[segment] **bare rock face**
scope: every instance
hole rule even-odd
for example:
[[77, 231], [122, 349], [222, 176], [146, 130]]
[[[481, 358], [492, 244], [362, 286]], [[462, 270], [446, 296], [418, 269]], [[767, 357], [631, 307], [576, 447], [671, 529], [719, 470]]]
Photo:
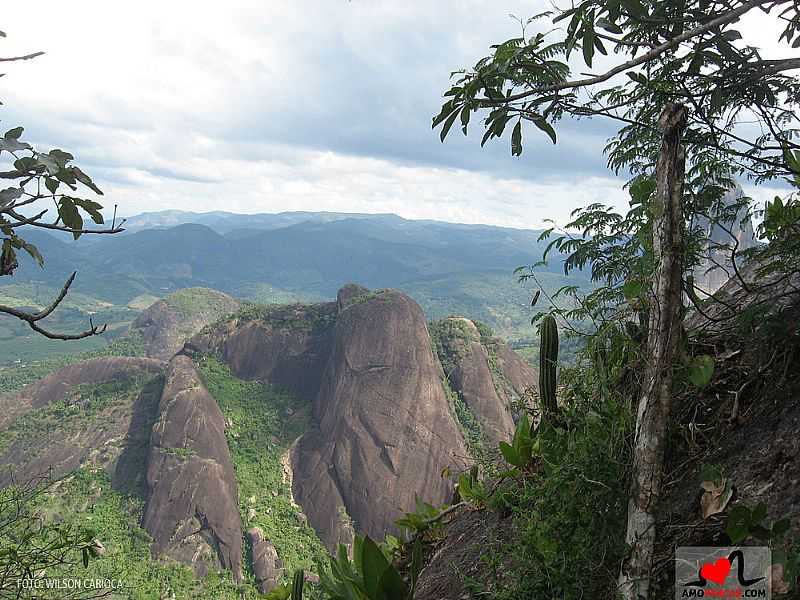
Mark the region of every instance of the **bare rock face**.
[[449, 499], [453, 489], [440, 475], [444, 467], [460, 461], [466, 454], [463, 438], [451, 412], [440, 379], [440, 368], [432, 352], [423, 312], [414, 301], [398, 291], [375, 292], [356, 302], [345, 303], [336, 320], [331, 353], [314, 406], [315, 427], [301, 438], [293, 454], [293, 493], [328, 548], [350, 541], [353, 529], [377, 538], [394, 529], [394, 521], [404, 512], [414, 509], [416, 495], [435, 505]]
[[252, 552], [252, 568], [260, 594], [267, 594], [277, 587], [279, 581], [283, 574], [283, 563], [279, 558], [276, 550], [272, 543], [266, 539], [260, 527], [252, 527], [247, 533]]
[[224, 418], [216, 402], [203, 385], [190, 358], [180, 355], [171, 359], [159, 407], [159, 417], [153, 427], [147, 471], [147, 482], [150, 493], [142, 524], [153, 538], [152, 551], [155, 557], [165, 555], [192, 566], [196, 575], [203, 576], [212, 569], [226, 568], [232, 571], [237, 581], [241, 579], [242, 544], [237, 485], [224, 432]]
[[234, 375], [243, 379], [257, 379], [287, 390], [302, 398], [313, 399], [319, 390], [321, 378], [330, 351], [331, 335], [336, 313], [336, 303], [313, 305], [296, 305], [275, 307], [267, 314], [236, 318], [226, 323], [222, 323], [192, 338], [186, 346], [188, 351], [210, 352], [219, 355], [229, 366]]
[[525, 396], [530, 397], [530, 391], [538, 389], [538, 370], [531, 366], [519, 355], [503, 341], [496, 338], [485, 342], [488, 352], [492, 357], [495, 367], [494, 379], [498, 392], [509, 403]]
[[[0, 451], [0, 488], [14, 480], [19, 481], [47, 474], [57, 479], [86, 463], [102, 468], [111, 474], [114, 488], [140, 495], [144, 469], [144, 454], [160, 393], [160, 374], [165, 366], [160, 361], [142, 358], [113, 357], [88, 360], [68, 366], [21, 390], [18, 394], [2, 400], [0, 431], [5, 431], [7, 442]], [[55, 402], [64, 402], [60, 412], [38, 420], [40, 425], [24, 425], [21, 420], [34, 416], [29, 411], [44, 410]], [[110, 384], [111, 389], [105, 390], [99, 402], [86, 387], [94, 384]], [[54, 426], [43, 429], [41, 424], [56, 418]], [[30, 432], [32, 427], [38, 432], [34, 436]]]
[[473, 322], [461, 317], [451, 317], [446, 320], [446, 329], [450, 334], [441, 336], [440, 347], [449, 359], [443, 362], [449, 366], [445, 370], [449, 382], [454, 391], [459, 394], [480, 423], [484, 434], [491, 447], [495, 447], [499, 441], [507, 441], [513, 436], [514, 428], [510, 400], [504, 393], [499, 392], [489, 365], [489, 355], [486, 348], [482, 345], [480, 333]]
[[197, 333], [204, 327], [237, 310], [240, 302], [221, 292], [205, 288], [188, 288], [180, 290], [165, 298], [156, 302], [140, 314], [131, 327], [131, 332], [141, 335], [147, 356], [167, 360], [182, 348], [185, 341]]

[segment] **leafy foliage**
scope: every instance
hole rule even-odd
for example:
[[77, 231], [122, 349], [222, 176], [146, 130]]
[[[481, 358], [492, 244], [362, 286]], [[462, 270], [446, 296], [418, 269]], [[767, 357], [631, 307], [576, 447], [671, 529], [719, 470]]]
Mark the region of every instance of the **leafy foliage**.
[[285, 476], [284, 467], [289, 448], [304, 431], [310, 418], [310, 404], [261, 383], [240, 380], [234, 377], [227, 366], [214, 358], [206, 356], [199, 359], [199, 369], [208, 390], [217, 401], [229, 425], [225, 430], [237, 480], [242, 521], [247, 527], [258, 526], [273, 543], [288, 572], [297, 569], [307, 569], [319, 562], [326, 552], [315, 532], [301, 517], [301, 509], [293, 502], [290, 483]]
[[321, 569], [320, 580], [322, 589], [329, 600], [412, 600], [416, 581], [420, 565], [420, 546], [415, 544], [411, 584], [406, 583], [398, 570], [380, 547], [368, 537], [356, 536], [353, 548], [353, 561], [349, 559], [345, 545], [340, 545], [335, 556], [330, 558], [328, 569]]

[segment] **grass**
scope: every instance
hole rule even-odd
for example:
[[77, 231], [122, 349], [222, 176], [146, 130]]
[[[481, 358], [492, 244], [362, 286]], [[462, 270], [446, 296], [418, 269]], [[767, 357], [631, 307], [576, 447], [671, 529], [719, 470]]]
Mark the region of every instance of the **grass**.
[[327, 553], [313, 529], [302, 518], [300, 508], [293, 503], [290, 486], [284, 475], [283, 460], [294, 441], [305, 431], [310, 419], [310, 404], [259, 382], [242, 381], [232, 376], [227, 366], [212, 357], [203, 357], [198, 360], [199, 370], [209, 391], [217, 401], [230, 426], [225, 428], [239, 489], [240, 512], [245, 529], [256, 526], [263, 530], [266, 538], [271, 540], [286, 568], [287, 575], [297, 568], [314, 569], [314, 565], [325, 559]]

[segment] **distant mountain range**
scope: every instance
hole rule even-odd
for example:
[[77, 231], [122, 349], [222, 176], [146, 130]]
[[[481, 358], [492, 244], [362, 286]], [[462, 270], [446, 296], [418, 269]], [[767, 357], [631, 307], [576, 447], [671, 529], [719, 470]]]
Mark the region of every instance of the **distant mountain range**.
[[[520, 285], [512, 272], [517, 266], [534, 264], [542, 255], [545, 242], [538, 242], [539, 231], [428, 221], [407, 220], [392, 214], [361, 214], [297, 212], [249, 215], [220, 212], [204, 213], [165, 211], [137, 215], [126, 220], [126, 233], [110, 236], [84, 236], [78, 241], [33, 230], [25, 232], [29, 241], [37, 245], [47, 261], [43, 270], [25, 258], [13, 279], [13, 284], [36, 284], [39, 302], [60, 285], [74, 268], [79, 274], [73, 290], [112, 305], [133, 308], [143, 303], [136, 298], [162, 297], [180, 288], [202, 286], [221, 290], [239, 298], [266, 302], [311, 301], [333, 298], [342, 285], [352, 281], [373, 289], [398, 288], [418, 300], [429, 318], [440, 318], [453, 314], [463, 314], [487, 323], [506, 339], [517, 342], [532, 338], [530, 299], [532, 285]], [[542, 271], [541, 283], [552, 289], [565, 284], [589, 284], [581, 275], [564, 277], [559, 259]], [[127, 324], [132, 315], [123, 315], [118, 317]]]

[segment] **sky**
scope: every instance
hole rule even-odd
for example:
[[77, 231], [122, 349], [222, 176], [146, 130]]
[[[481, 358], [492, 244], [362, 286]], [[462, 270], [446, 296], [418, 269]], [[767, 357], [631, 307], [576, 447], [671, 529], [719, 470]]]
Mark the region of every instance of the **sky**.
[[[602, 149], [614, 126], [601, 121], [566, 121], [560, 124], [558, 145], [534, 129], [526, 131], [524, 156], [512, 158], [507, 137], [480, 147], [480, 127], [465, 139], [455, 128], [443, 145], [430, 121], [438, 113], [451, 71], [470, 66], [489, 52], [489, 45], [519, 35], [519, 24], [510, 15], [526, 18], [547, 7], [544, 1], [468, 0], [290, 0], [206, 2], [171, 1], [126, 3], [91, 0], [70, 3], [39, 0], [35, 16], [23, 2], [4, 7], [0, 57], [46, 51], [34, 60], [4, 65], [0, 91], [0, 127], [25, 126], [25, 140], [42, 149], [61, 148], [71, 152], [104, 191], [107, 208], [117, 204], [120, 216], [167, 209], [252, 213], [300, 210], [399, 214], [404, 217], [529, 228], [541, 227], [546, 218], [564, 224], [574, 208], [594, 201], [625, 208], [624, 179], [615, 177], [606, 167]], [[775, 190], [744, 188], [757, 199], [771, 197]], [[766, 23], [756, 20], [746, 26], [759, 38]]]

